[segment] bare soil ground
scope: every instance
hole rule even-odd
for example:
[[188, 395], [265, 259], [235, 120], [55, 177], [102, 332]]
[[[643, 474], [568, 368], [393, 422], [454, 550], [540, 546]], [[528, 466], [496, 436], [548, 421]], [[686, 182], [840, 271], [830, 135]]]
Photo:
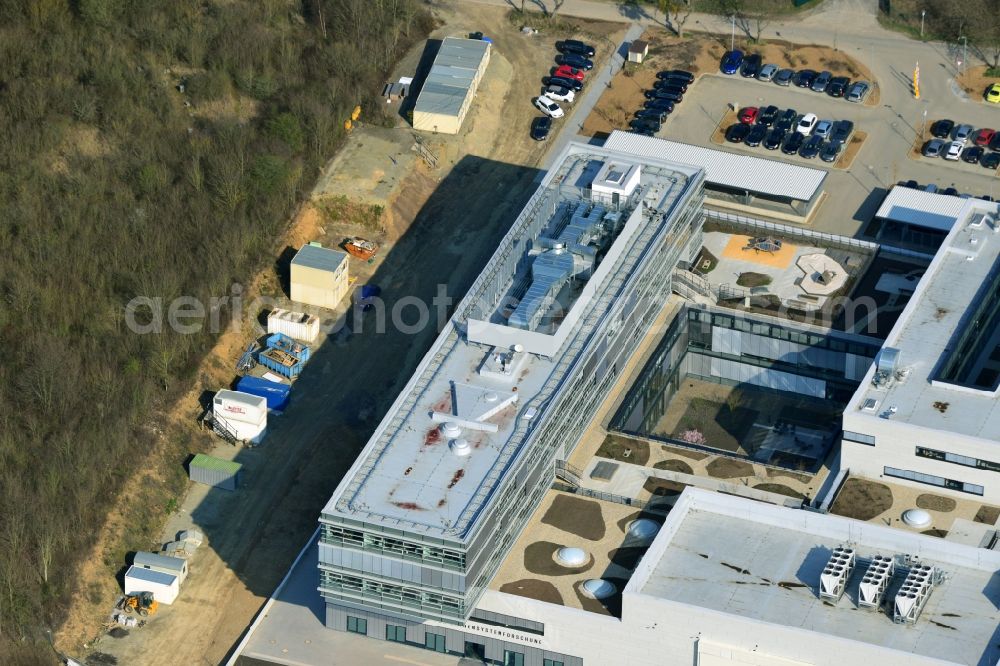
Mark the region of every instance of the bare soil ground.
[[754, 486], [755, 489], [776, 493], [799, 499], [804, 499], [805, 495], [783, 484], [771, 483], [765, 483]]
[[650, 456], [649, 445], [646, 441], [629, 438], [621, 435], [608, 434], [595, 455], [620, 461], [644, 466], [648, 461]]
[[922, 509], [944, 512], [949, 512], [954, 511], [957, 506], [957, 502], [951, 498], [950, 498], [927, 493], [919, 495], [916, 499], [916, 506]]
[[[115, 512], [100, 529], [99, 541], [80, 572], [78, 589], [68, 602], [67, 619], [56, 635], [56, 647], [75, 656], [88, 651], [110, 655], [119, 664], [221, 663], [315, 528], [320, 509], [436, 335], [433, 325], [413, 336], [390, 329], [384, 333], [366, 331], [331, 337], [314, 349], [312, 360], [296, 383], [290, 408], [274, 421], [263, 447], [233, 450], [195, 427], [203, 391], [230, 384], [236, 357], [258, 330], [246, 320], [244, 326], [225, 331], [200, 366], [193, 386], [162, 425], [161, 441], [144, 462], [152, 474], [176, 473], [182, 461], [176, 450], [209, 451], [244, 462], [248, 484], [235, 494], [190, 485], [178, 511], [168, 517], [162, 540], [170, 540], [177, 525], [198, 525], [209, 540], [192, 558], [190, 575], [176, 603], [162, 609], [145, 627], [118, 639], [105, 636], [100, 629], [120, 591], [115, 580], [125, 550], [160, 547], [127, 541], [127, 527]], [[305, 204], [275, 249], [294, 248], [315, 239], [330, 247], [349, 234], [374, 235], [383, 246], [373, 264], [351, 260], [350, 271], [360, 284], [377, 281], [391, 307], [393, 298], [412, 295], [429, 302], [441, 283], [457, 303], [531, 192], [544, 149], [530, 140], [527, 130], [534, 114], [530, 102], [551, 65], [556, 35], [523, 36], [506, 18], [506, 9], [470, 4], [436, 8], [441, 25], [434, 38], [489, 27], [496, 53], [461, 133], [453, 137], [422, 136], [438, 163], [430, 166], [411, 156], [412, 131], [362, 126], [348, 141], [348, 148], [319, 181], [315, 201]], [[355, 220], [331, 219], [323, 198], [342, 195], [385, 208], [379, 229], [366, 228]], [[260, 293], [283, 298], [281, 261], [248, 282], [245, 301]], [[625, 29], [619, 24], [587, 23], [588, 35], [617, 38]], [[563, 38], [584, 24], [563, 21]], [[130, 490], [120, 502], [142, 501], [143, 495]], [[142, 488], [145, 479], [137, 479], [125, 487]]]
[[718, 478], [728, 479], [752, 476], [754, 472], [754, 468], [752, 464], [742, 461], [723, 457], [719, 457], [711, 462], [706, 466], [706, 470], [711, 477]]
[[508, 583], [503, 585], [499, 588], [501, 592], [534, 599], [548, 603], [563, 605], [564, 603], [561, 595], [555, 586], [551, 582], [534, 579], [524, 579]]
[[687, 463], [683, 461], [675, 459], [670, 459], [666, 460], [660, 461], [653, 465], [654, 469], [659, 469], [677, 472], [687, 474], [693, 474], [693, 468]]
[[601, 506], [598, 502], [569, 495], [559, 495], [553, 501], [549, 508], [539, 521], [544, 524], [550, 525], [566, 532], [594, 541], [598, 541], [604, 537], [606, 526], [603, 520]]
[[[625, 70], [615, 76], [584, 124], [580, 134], [588, 136], [604, 136], [614, 129], [625, 129], [636, 110], [642, 108], [644, 100], [643, 91], [651, 87], [657, 71], [675, 68], [689, 70], [697, 76], [718, 71], [720, 59], [728, 48], [730, 35], [689, 33], [683, 39], [659, 29], [644, 32], [643, 39], [650, 43], [649, 55], [641, 67], [634, 70]], [[873, 81], [870, 70], [847, 54], [830, 47], [792, 44], [781, 40], [775, 40], [749, 50], [761, 53], [764, 61], [785, 68], [827, 70], [834, 74]], [[876, 85], [864, 103], [869, 106], [877, 105], [880, 98]]]
[[886, 485], [876, 482], [858, 478], [849, 478], [844, 484], [832, 505], [830, 511], [834, 514], [865, 521], [872, 519], [888, 510], [893, 505], [893, 497], [892, 490]]
[[974, 521], [990, 525], [995, 525], [997, 520], [1000, 519], [1000, 508], [986, 505], [982, 505], [975, 514]]

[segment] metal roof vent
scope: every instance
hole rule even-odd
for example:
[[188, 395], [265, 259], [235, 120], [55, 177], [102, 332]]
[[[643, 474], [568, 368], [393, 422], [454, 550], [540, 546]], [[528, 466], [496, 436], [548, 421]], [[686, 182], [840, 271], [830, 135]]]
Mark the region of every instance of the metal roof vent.
[[902, 519], [906, 525], [917, 528], [923, 528], [929, 526], [932, 521], [931, 515], [925, 510], [917, 508], [912, 508], [903, 512]]
[[875, 555], [872, 559], [859, 586], [858, 604], [861, 609], [878, 610], [894, 570], [894, 562], [890, 556]]
[[819, 597], [837, 601], [842, 597], [846, 589], [846, 584], [854, 568], [856, 560], [856, 553], [851, 547], [840, 546], [834, 549], [820, 577], [820, 586]]
[[900, 351], [898, 349], [890, 347], [884, 347], [879, 352], [876, 359], [877, 369], [880, 372], [885, 372], [891, 374], [895, 372], [898, 363]]
[[457, 439], [462, 433], [462, 429], [454, 422], [449, 421], [442, 424], [441, 431], [444, 436], [449, 439]]
[[491, 403], [495, 403], [499, 398], [498, 393], [494, 391], [490, 391], [485, 393], [483, 397], [486, 402]]
[[910, 570], [901, 587], [894, 598], [893, 617], [894, 622], [911, 624], [916, 622], [932, 591], [935, 575], [935, 569], [932, 565], [915, 564]]
[[584, 595], [594, 599], [604, 599], [612, 596], [617, 593], [617, 587], [610, 581], [603, 579], [589, 579], [582, 584], [581, 590]]
[[574, 547], [563, 547], [558, 549], [554, 555], [554, 558], [557, 563], [568, 568], [580, 568], [589, 564], [591, 559], [589, 554], [582, 549]]
[[463, 438], [452, 440], [449, 445], [452, 452], [458, 456], [466, 456], [470, 455], [472, 450], [471, 446], [467, 440]]
[[629, 536], [639, 539], [648, 540], [653, 538], [658, 532], [661, 526], [656, 521], [646, 518], [642, 518], [634, 521], [629, 525], [627, 529]]

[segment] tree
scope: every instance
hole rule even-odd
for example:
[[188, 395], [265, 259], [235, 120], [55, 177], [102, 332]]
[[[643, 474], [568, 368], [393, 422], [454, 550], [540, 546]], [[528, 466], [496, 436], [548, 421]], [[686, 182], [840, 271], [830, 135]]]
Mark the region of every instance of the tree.
[[664, 13], [665, 23], [680, 38], [684, 37], [683, 29], [685, 24], [690, 17], [693, 11], [688, 0], [658, 0], [659, 9]]

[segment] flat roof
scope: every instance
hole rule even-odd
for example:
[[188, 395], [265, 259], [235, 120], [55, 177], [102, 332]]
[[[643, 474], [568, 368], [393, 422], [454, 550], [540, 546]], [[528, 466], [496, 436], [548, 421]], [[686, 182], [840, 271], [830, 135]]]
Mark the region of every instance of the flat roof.
[[125, 575], [126, 578], [142, 581], [159, 585], [170, 586], [174, 584], [178, 577], [174, 575], [158, 571], [147, 569], [134, 565], [129, 567]]
[[483, 59], [487, 54], [490, 45], [486, 41], [449, 37], [444, 39], [418, 95], [414, 111], [421, 113], [431, 113], [457, 116], [470, 92], [477, 72]]
[[[646, 160], [632, 210], [622, 213], [630, 219], [609, 249], [605, 259], [585, 285], [592, 293], [575, 314], [572, 310], [559, 327], [566, 340], [550, 357], [516, 350], [517, 337], [537, 333], [509, 328], [510, 346], [499, 347], [472, 342], [464, 334], [469, 324], [502, 298], [516, 281], [524, 278], [525, 237], [536, 238], [564, 202], [580, 203], [591, 181], [581, 182], [582, 172], [596, 173], [593, 164], [625, 157], [602, 148], [574, 143], [568, 144], [459, 306], [323, 510], [324, 516], [340, 516], [450, 539], [463, 539], [533, 436], [582, 352], [597, 342], [592, 331], [624, 289], [629, 289], [636, 269], [649, 259], [648, 246], [666, 227], [700, 175], [697, 169], [653, 159]], [[453, 437], [469, 455], [459, 455], [449, 442]], [[654, 224], [648, 220], [649, 210], [663, 211]], [[461, 434], [447, 434], [454, 425]]]
[[[957, 222], [945, 239], [886, 340], [881, 354], [885, 359], [888, 349], [898, 351], [895, 368], [902, 371], [901, 380], [892, 380], [877, 386], [873, 383], [877, 369], [875, 365], [870, 368], [845, 411], [852, 414], [905, 422], [913, 425], [993, 440], [1000, 438], [1000, 401], [996, 396], [934, 381], [939, 368], [947, 361], [961, 333], [975, 324], [968, 321], [988, 289], [989, 279], [1000, 267], [1000, 226], [983, 219], [983, 214], [997, 215], [998, 204], [976, 199], [960, 199], [962, 206]], [[879, 402], [874, 412], [862, 412], [861, 408], [869, 398]], [[986, 363], [994, 351], [991, 347], [974, 350]], [[935, 408], [934, 403], [948, 403], [945, 411]], [[1000, 347], [994, 330], [992, 339]]]
[[626, 152], [639, 157], [654, 157], [704, 168], [706, 184], [739, 190], [745, 190], [763, 196], [808, 201], [819, 191], [827, 175], [826, 171], [753, 156], [739, 154], [622, 131], [615, 129], [603, 144], [608, 149]]
[[[625, 594], [642, 595], [778, 625], [868, 643], [899, 651], [964, 664], [994, 664], [1000, 656], [996, 633], [1000, 618], [1000, 553], [837, 516], [775, 506], [688, 487], [668, 516], [664, 525], [626, 587]], [[858, 584], [872, 555], [911, 555], [944, 571], [947, 580], [935, 586], [915, 625], [895, 624], [886, 612], [863, 612], [856, 607]], [[818, 597], [819, 578], [834, 547], [850, 543], [860, 560], [847, 582], [847, 593], [837, 603]], [[899, 572], [886, 593], [890, 600], [903, 581]]]
[[876, 213], [876, 218], [883, 219], [946, 232], [950, 231], [964, 206], [966, 200], [958, 197], [899, 186], [894, 186]]
[[302, 266], [330, 272], [335, 271], [343, 262], [347, 260], [347, 254], [341, 251], [307, 244], [302, 247], [291, 261], [292, 265]]

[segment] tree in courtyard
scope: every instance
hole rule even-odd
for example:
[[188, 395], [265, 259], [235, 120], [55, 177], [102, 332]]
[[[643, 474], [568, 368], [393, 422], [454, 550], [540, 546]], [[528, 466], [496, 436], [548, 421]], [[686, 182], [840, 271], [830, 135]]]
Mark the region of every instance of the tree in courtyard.
[[690, 4], [690, 0], [658, 0], [659, 9], [664, 13], [665, 21], [666, 26], [673, 30], [678, 37], [683, 38], [684, 34], [684, 26], [690, 17], [693, 11]]

